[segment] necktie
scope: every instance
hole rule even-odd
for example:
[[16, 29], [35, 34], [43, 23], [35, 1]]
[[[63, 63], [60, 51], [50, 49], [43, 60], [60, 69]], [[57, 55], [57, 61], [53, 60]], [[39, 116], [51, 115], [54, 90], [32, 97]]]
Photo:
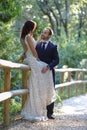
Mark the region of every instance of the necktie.
[[43, 47], [42, 45], [43, 50], [45, 50], [45, 46], [46, 42], [43, 42]]
[[43, 50], [45, 50], [45, 44], [43, 42]]

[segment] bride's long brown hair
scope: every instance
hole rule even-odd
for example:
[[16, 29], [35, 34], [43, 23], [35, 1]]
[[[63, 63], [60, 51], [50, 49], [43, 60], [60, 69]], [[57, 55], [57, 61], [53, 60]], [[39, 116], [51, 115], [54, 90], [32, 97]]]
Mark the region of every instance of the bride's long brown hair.
[[21, 34], [21, 38], [23, 38], [24, 39], [27, 34], [31, 31], [34, 31], [36, 27], [37, 24], [35, 24], [37, 23], [31, 20], [29, 20], [25, 22], [22, 28]]

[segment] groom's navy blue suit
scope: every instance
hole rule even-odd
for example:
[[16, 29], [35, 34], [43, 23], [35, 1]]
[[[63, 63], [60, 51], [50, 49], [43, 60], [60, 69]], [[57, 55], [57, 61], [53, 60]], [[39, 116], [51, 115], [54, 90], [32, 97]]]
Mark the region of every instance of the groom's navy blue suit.
[[[36, 50], [38, 54], [39, 59], [44, 62], [48, 64], [49, 69], [52, 70], [53, 78], [54, 86], [55, 84], [55, 73], [54, 68], [59, 62], [59, 56], [57, 48], [57, 45], [54, 44], [50, 41], [49, 41], [46, 49], [44, 50], [43, 51], [42, 44], [41, 42], [37, 44], [36, 49]], [[47, 106], [47, 116], [49, 116], [50, 114], [50, 117], [53, 113], [54, 103], [53, 103]]]

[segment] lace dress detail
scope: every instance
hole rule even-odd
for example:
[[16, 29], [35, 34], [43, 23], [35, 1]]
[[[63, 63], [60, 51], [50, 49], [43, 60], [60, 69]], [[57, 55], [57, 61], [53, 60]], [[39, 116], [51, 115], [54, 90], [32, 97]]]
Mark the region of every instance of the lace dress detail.
[[[31, 51], [28, 45], [26, 38], [25, 37], [25, 41], [27, 45], [28, 49], [27, 53], [26, 54], [27, 57], [26, 58], [24, 61], [25, 64], [28, 64], [31, 69], [31, 72], [29, 78], [27, 82], [27, 86], [29, 90], [29, 96], [28, 94], [27, 99], [21, 113], [25, 120], [26, 119], [32, 121], [34, 120], [37, 121], [47, 120], [47, 111], [46, 106], [55, 101], [54, 96], [55, 92], [54, 90], [54, 86], [53, 82], [52, 73], [51, 71], [47, 71], [45, 74], [41, 73], [41, 69], [45, 66], [47, 65], [47, 64], [41, 61], [37, 61], [37, 59], [33, 56]], [[35, 48], [36, 45], [36, 43], [33, 38], [33, 37], [29, 35], [31, 38]]]

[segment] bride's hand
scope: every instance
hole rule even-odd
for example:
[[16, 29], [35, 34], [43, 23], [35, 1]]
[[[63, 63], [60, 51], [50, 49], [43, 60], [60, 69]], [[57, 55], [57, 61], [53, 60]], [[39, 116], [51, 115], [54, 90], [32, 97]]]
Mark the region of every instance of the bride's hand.
[[23, 61], [26, 57], [25, 51], [18, 59], [18, 62], [23, 62]]
[[43, 67], [41, 71], [43, 73], [45, 73], [49, 70], [47, 66], [45, 67]]
[[38, 59], [37, 57], [37, 61], [40, 61], [39, 57]]

